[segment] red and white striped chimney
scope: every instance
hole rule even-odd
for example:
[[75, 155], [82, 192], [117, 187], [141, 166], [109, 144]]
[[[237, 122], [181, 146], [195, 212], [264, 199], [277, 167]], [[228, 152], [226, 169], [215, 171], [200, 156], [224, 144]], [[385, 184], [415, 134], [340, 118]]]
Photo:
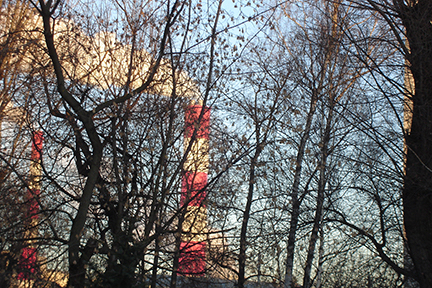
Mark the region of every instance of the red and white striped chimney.
[[18, 280], [30, 280], [33, 273], [36, 273], [37, 262], [36, 247], [32, 239], [36, 239], [38, 236], [38, 229], [37, 227], [39, 219], [39, 199], [41, 187], [41, 175], [42, 177], [41, 161], [43, 141], [43, 135], [41, 131], [33, 132], [32, 138], [31, 157], [28, 189], [26, 198], [27, 200], [27, 208], [25, 215], [27, 229], [24, 238], [29, 239], [26, 243], [27, 246], [23, 248], [20, 258], [19, 263], [20, 270], [18, 274]]
[[[193, 102], [187, 108], [185, 112], [185, 124], [184, 149], [186, 150], [191, 142], [195, 130], [196, 135], [183, 167], [183, 173], [180, 206], [187, 205], [187, 208], [182, 226], [182, 231], [180, 248], [179, 269], [178, 273], [187, 276], [204, 276], [206, 267], [206, 253], [207, 221], [206, 193], [205, 188], [207, 184], [209, 161], [209, 138], [210, 108], [203, 105], [201, 101], [197, 105]], [[203, 117], [200, 118], [201, 112]]]

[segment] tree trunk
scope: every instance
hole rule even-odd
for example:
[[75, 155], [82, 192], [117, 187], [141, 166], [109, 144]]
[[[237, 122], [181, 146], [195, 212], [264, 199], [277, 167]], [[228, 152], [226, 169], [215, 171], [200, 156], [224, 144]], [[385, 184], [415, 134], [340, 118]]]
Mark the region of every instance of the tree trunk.
[[292, 202], [292, 208], [290, 224], [290, 228], [288, 238], [287, 250], [286, 267], [284, 284], [284, 288], [291, 288], [293, 275], [292, 274], [294, 262], [294, 255], [296, 236], [297, 229], [299, 216], [300, 212], [300, 204], [299, 193], [300, 181], [302, 169], [302, 164], [304, 156], [307, 141], [308, 141], [314, 113], [315, 113], [318, 96], [316, 91], [314, 89], [312, 96], [309, 111], [307, 117], [307, 121], [302, 135], [297, 153], [296, 160], [296, 166], [291, 196]]
[[311, 236], [309, 244], [303, 282], [303, 287], [308, 288], [312, 285], [310, 276], [313, 260], [315, 252], [315, 246], [318, 239], [318, 234], [321, 227], [322, 218], [323, 214], [324, 194], [327, 177], [326, 172], [328, 153], [328, 147], [330, 139], [332, 121], [333, 117], [334, 101], [331, 95], [329, 101], [329, 112], [326, 123], [324, 134], [321, 140], [321, 158], [318, 171], [319, 170], [320, 172], [317, 195], [317, 205], [315, 213], [314, 222]]
[[180, 212], [178, 223], [177, 232], [175, 235], [175, 249], [173, 259], [173, 265], [171, 277], [170, 282], [170, 288], [176, 288], [177, 286], [177, 275], [179, 267], [179, 262], [181, 251], [180, 252], [181, 241], [181, 237], [183, 229], [182, 228], [186, 211], [184, 210]]
[[406, 160], [406, 172], [404, 182], [403, 194], [404, 220], [409, 247], [416, 271], [417, 279], [422, 287], [432, 287], [432, 168], [432, 89], [432, 27], [430, 23], [432, 12], [432, 3], [428, 1], [419, 1], [411, 6], [402, 5], [399, 11], [405, 27], [411, 52], [408, 56], [415, 85], [415, 92], [412, 98], [413, 108], [411, 130], [406, 136], [407, 151]]
[[[250, 217], [250, 213], [254, 190], [255, 176], [255, 170], [259, 156], [262, 150], [262, 145], [259, 141], [259, 132], [257, 132], [257, 141], [258, 143], [252, 160], [251, 161], [249, 175], [249, 183], [247, 200], [243, 217], [240, 238], [239, 264], [238, 285], [239, 288], [243, 288], [245, 283], [245, 273], [246, 259], [247, 237], [247, 232], [248, 222]], [[256, 129], [259, 130], [259, 128]]]
[[[155, 242], [155, 248], [153, 265], [152, 269], [153, 269], [152, 273], [151, 284], [151, 288], [156, 288], [157, 286], [157, 277], [159, 257], [159, 249], [160, 251], [159, 242], [159, 237], [156, 237]], [[157, 224], [155, 228], [157, 235], [159, 235], [159, 225]]]
[[318, 262], [317, 273], [316, 288], [321, 288], [322, 282], [323, 263], [324, 253], [324, 232], [323, 225], [321, 225], [320, 234], [320, 242], [319, 251]]

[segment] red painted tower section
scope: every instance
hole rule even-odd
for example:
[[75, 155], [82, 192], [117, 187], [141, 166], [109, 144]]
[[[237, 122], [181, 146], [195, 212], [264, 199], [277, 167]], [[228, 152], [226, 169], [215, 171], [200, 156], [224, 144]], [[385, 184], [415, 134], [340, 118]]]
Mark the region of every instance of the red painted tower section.
[[196, 104], [193, 103], [187, 107], [185, 114], [185, 126], [184, 149], [187, 150], [195, 133], [195, 136], [183, 167], [183, 173], [180, 206], [187, 205], [187, 208], [182, 225], [182, 231], [180, 249], [179, 268], [178, 270], [179, 274], [187, 276], [204, 276], [206, 267], [206, 253], [207, 221], [207, 209], [205, 201], [207, 180], [209, 161], [209, 138], [210, 108], [202, 105], [202, 103]]
[[29, 188], [26, 196], [28, 209], [25, 213], [25, 218], [27, 229], [24, 238], [29, 239], [26, 243], [27, 246], [23, 248], [19, 261], [20, 271], [18, 275], [18, 280], [30, 280], [32, 275], [36, 273], [37, 261], [36, 248], [34, 244], [34, 239], [38, 237], [38, 229], [37, 227], [38, 223], [39, 201], [41, 186], [41, 177], [42, 173], [41, 164], [42, 149], [43, 143], [43, 137], [42, 132], [38, 131], [33, 133], [32, 140], [30, 172], [30, 178], [28, 186]]

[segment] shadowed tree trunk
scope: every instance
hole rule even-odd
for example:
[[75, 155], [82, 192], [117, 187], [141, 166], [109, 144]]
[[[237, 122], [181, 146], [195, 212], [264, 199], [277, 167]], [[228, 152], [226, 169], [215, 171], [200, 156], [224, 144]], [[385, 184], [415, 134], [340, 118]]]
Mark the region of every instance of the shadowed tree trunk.
[[410, 49], [410, 53], [407, 57], [411, 65], [410, 69], [414, 79], [415, 92], [412, 96], [412, 114], [411, 131], [406, 136], [407, 153], [406, 158], [406, 171], [403, 192], [404, 219], [408, 243], [417, 274], [417, 279], [422, 287], [432, 287], [432, 167], [432, 89], [432, 27], [431, 23], [432, 17], [432, 2], [419, 0], [409, 5], [404, 4], [405, 1], [396, 1], [400, 16], [406, 29], [406, 34]]

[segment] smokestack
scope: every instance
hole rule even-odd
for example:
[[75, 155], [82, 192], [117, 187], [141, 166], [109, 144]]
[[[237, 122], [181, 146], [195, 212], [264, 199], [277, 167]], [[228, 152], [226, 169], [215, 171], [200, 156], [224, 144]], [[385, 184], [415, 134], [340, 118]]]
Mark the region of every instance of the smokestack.
[[41, 187], [41, 174], [42, 176], [41, 162], [43, 139], [43, 135], [41, 131], [37, 131], [33, 133], [32, 138], [31, 157], [29, 178], [30, 178], [28, 185], [29, 188], [27, 192], [27, 209], [25, 214], [25, 218], [27, 229], [24, 238], [29, 239], [26, 243], [26, 247], [23, 248], [19, 262], [20, 271], [18, 274], [18, 280], [30, 280], [34, 277], [31, 276], [36, 273], [37, 262], [35, 240], [38, 236], [38, 226], [39, 199]]
[[207, 183], [209, 160], [209, 138], [210, 108], [203, 105], [201, 101], [196, 104], [193, 102], [187, 108], [185, 114], [185, 126], [184, 147], [185, 151], [189, 146], [189, 143], [193, 142], [183, 167], [181, 198], [180, 202], [181, 206], [187, 205], [187, 208], [182, 225], [182, 231], [180, 247], [179, 269], [178, 273], [187, 276], [204, 276], [206, 267], [206, 253], [207, 221], [206, 193], [205, 188]]

